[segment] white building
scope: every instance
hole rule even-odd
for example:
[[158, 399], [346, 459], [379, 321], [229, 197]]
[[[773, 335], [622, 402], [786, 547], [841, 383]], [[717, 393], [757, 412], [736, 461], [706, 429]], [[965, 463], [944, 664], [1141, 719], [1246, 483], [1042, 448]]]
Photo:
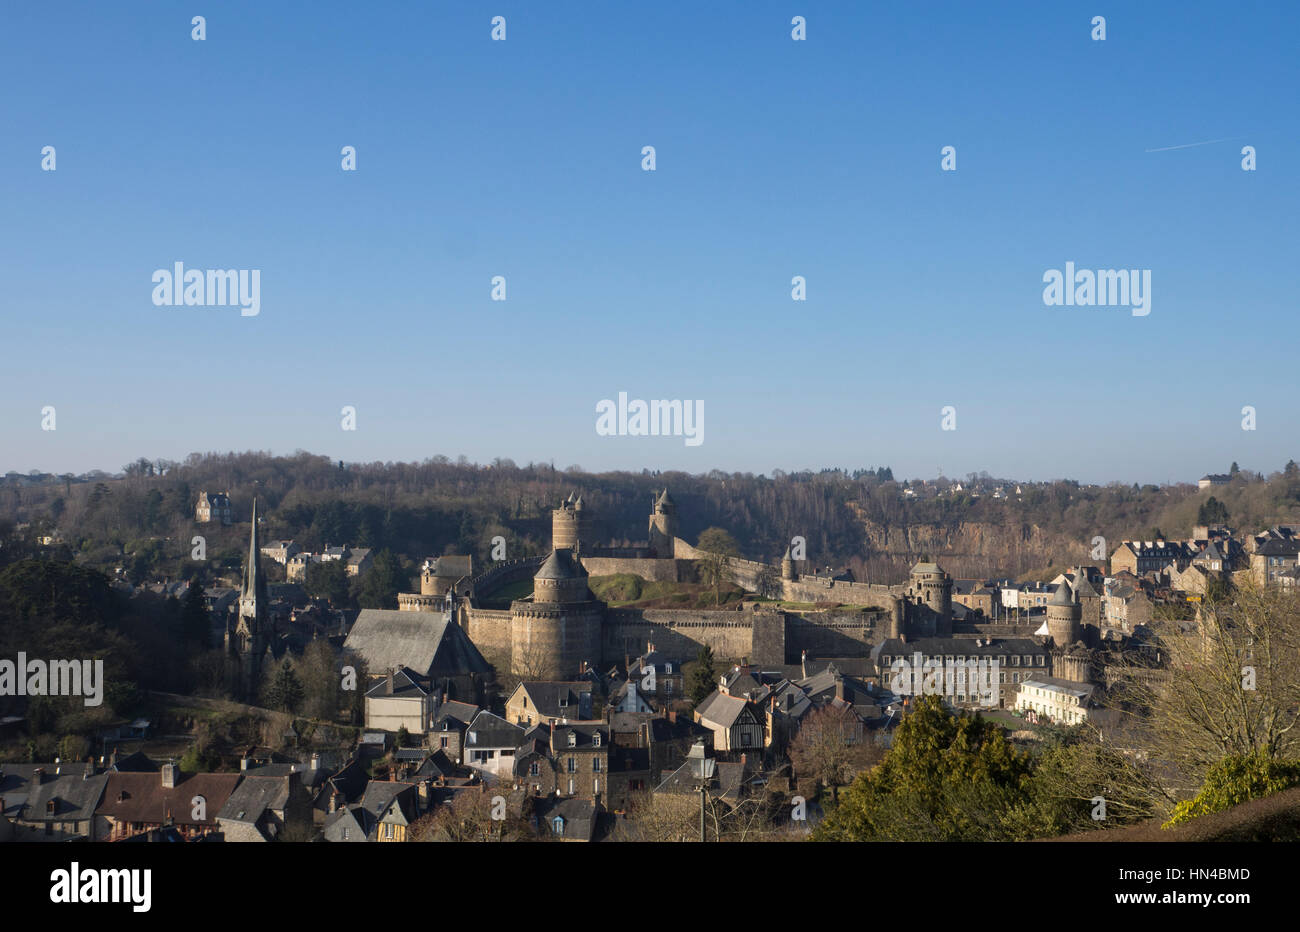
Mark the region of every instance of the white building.
[[1021, 683], [1015, 706], [1016, 710], [1035, 713], [1039, 720], [1072, 725], [1085, 721], [1088, 716], [1088, 706], [1093, 690], [1092, 685], [1046, 676], [1035, 676]]

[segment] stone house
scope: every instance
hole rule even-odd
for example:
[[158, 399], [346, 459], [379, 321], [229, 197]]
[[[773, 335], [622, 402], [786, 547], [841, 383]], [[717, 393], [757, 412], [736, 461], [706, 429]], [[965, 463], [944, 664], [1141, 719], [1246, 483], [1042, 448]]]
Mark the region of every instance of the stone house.
[[113, 772], [108, 774], [102, 799], [95, 811], [96, 837], [103, 840], [115, 841], [171, 824], [185, 840], [193, 840], [219, 830], [217, 815], [241, 781], [241, 774], [182, 773], [177, 765], [168, 762], [157, 772]]
[[227, 526], [233, 523], [233, 511], [228, 493], [207, 493], [201, 490], [198, 495], [195, 516], [196, 521], [200, 523], [209, 523], [215, 521]]

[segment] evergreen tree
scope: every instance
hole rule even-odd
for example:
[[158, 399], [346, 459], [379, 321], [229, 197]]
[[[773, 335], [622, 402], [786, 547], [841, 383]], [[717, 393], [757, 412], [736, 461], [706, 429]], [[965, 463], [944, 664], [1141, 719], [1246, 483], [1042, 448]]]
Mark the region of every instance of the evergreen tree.
[[198, 579], [193, 579], [190, 584], [188, 592], [182, 604], [181, 613], [181, 622], [182, 636], [185, 642], [200, 650], [207, 650], [210, 646], [210, 627], [209, 616], [203, 591]]
[[716, 679], [715, 659], [710, 646], [705, 645], [700, 648], [696, 660], [696, 665], [691, 674], [688, 686], [689, 697], [693, 706], [697, 706], [714, 690]]
[[293, 669], [289, 659], [286, 655], [266, 691], [265, 702], [269, 708], [292, 713], [297, 711], [304, 698], [304, 691], [302, 685]]

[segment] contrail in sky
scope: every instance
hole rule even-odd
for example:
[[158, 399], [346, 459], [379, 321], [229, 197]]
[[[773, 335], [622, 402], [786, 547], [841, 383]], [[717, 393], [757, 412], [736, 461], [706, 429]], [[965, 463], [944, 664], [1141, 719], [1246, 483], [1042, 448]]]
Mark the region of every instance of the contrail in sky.
[[[1211, 140], [1206, 141], [1144, 150], [1146, 153], [1168, 151], [1206, 145], [1228, 141], [1232, 141], [1233, 137], [1228, 138]], [[1239, 139], [1240, 137], [1234, 137]]]

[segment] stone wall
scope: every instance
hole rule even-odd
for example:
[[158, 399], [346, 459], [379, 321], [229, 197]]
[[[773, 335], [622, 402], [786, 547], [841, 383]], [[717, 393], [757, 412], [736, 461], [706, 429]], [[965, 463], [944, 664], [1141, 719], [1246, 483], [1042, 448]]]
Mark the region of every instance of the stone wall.
[[671, 582], [679, 582], [690, 578], [690, 570], [689, 561], [669, 559], [613, 557], [595, 557], [583, 556], [579, 559], [590, 576], [608, 576], [624, 573], [638, 576], [648, 581]]
[[467, 635], [480, 652], [490, 659], [499, 659], [509, 658], [511, 653], [511, 614], [509, 610], [491, 610], [461, 605], [461, 623]]
[[894, 586], [823, 579], [802, 578], [794, 581], [782, 581], [783, 597], [786, 601], [811, 603], [832, 601], [852, 605], [864, 605], [888, 610], [891, 606], [893, 598], [897, 596], [901, 597], [905, 590], [905, 586]]
[[495, 563], [487, 570], [473, 578], [471, 588], [475, 599], [480, 600], [491, 597], [492, 593], [504, 586], [522, 579], [533, 577], [547, 557], [544, 556], [531, 557]]
[[884, 639], [886, 635], [887, 620], [885, 615], [872, 613], [841, 613], [829, 612], [812, 614], [786, 614], [785, 663], [798, 663], [803, 651], [807, 650], [809, 659], [868, 656], [872, 645]]
[[642, 653], [648, 643], [653, 643], [657, 651], [682, 662], [694, 660], [701, 646], [709, 644], [718, 662], [734, 662], [751, 657], [753, 646], [753, 613], [745, 612], [662, 609], [611, 609], [607, 612], [602, 639], [603, 662], [607, 666]]

